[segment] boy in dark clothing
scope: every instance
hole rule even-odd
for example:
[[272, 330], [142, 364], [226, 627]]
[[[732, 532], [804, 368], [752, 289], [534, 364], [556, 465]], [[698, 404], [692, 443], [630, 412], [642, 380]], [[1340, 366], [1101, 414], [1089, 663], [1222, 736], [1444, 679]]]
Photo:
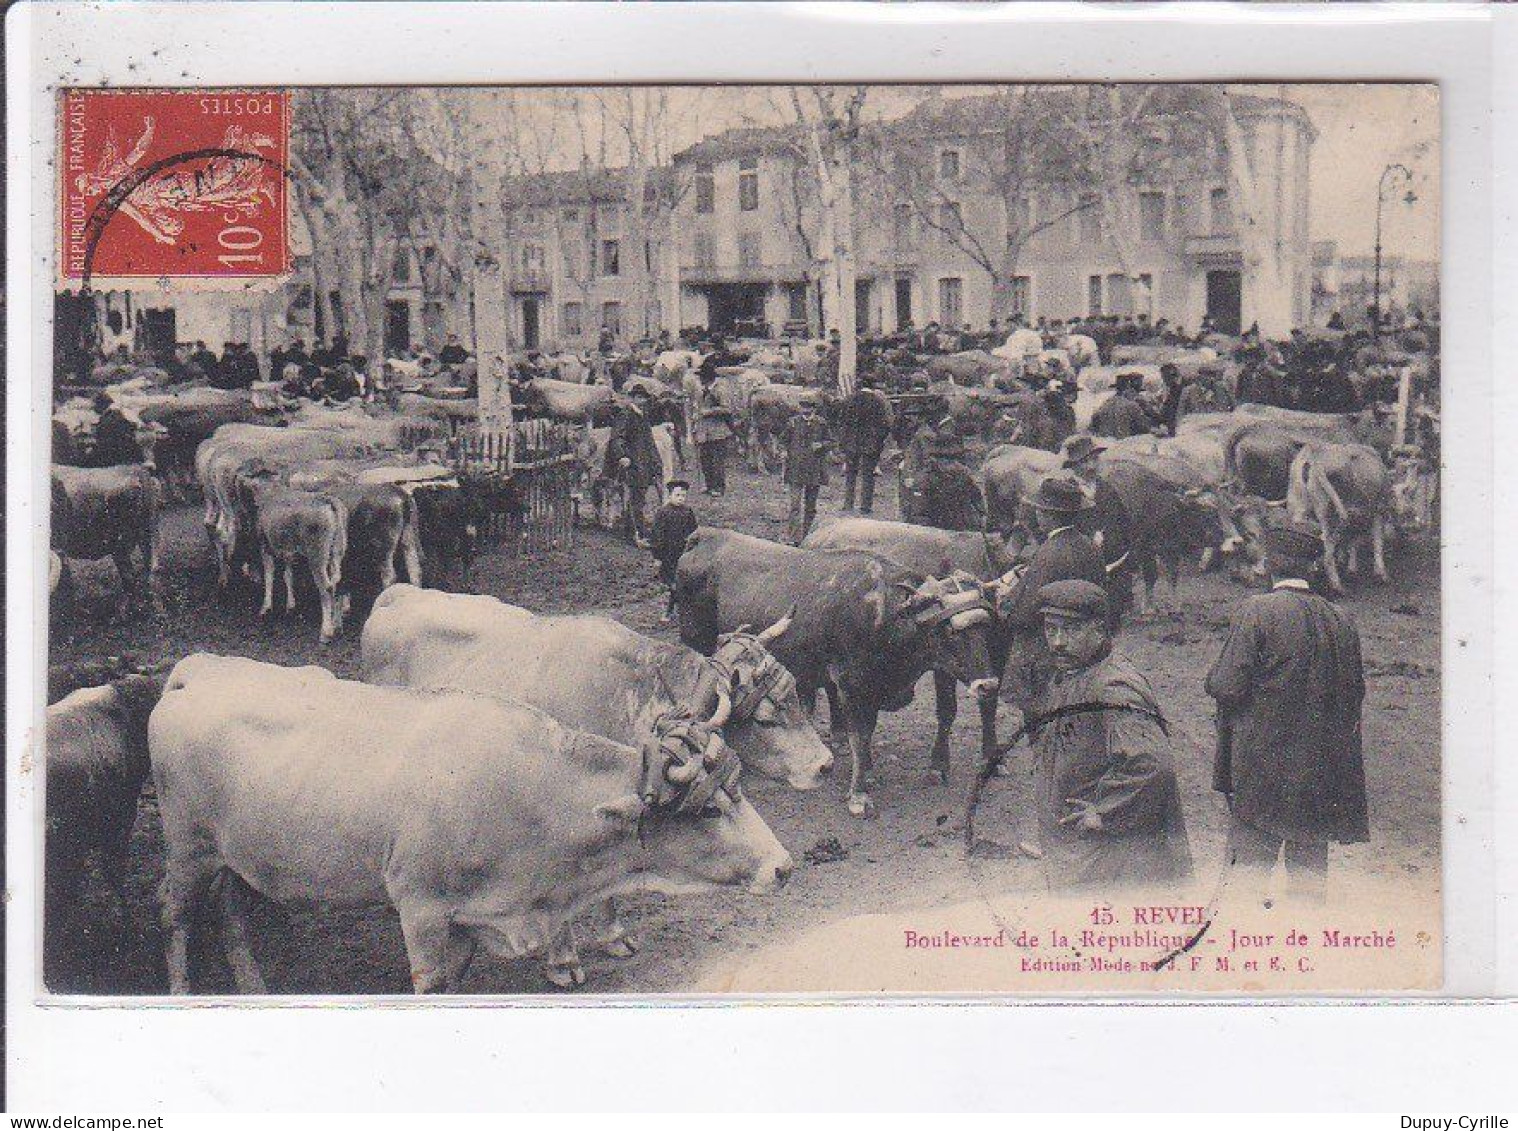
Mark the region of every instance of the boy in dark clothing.
[[659, 577], [669, 590], [664, 619], [668, 623], [673, 617], [676, 601], [677, 564], [689, 536], [697, 530], [698, 522], [694, 511], [686, 502], [689, 483], [681, 479], [671, 479], [666, 486], [666, 501], [655, 513], [649, 540], [651, 552], [659, 564]]

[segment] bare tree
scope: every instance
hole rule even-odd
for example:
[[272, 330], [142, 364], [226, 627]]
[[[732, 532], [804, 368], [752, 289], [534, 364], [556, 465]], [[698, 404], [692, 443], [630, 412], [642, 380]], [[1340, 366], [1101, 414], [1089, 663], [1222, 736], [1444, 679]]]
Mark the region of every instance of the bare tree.
[[789, 88], [792, 106], [806, 143], [818, 189], [824, 280], [822, 302], [825, 322], [840, 332], [838, 383], [840, 392], [846, 395], [854, 389], [857, 359], [857, 334], [855, 298], [857, 276], [854, 165], [868, 91], [866, 86], [847, 88], [812, 86]]
[[[984, 270], [992, 281], [992, 311], [1009, 311], [1020, 255], [1034, 237], [1094, 205], [1078, 194], [1067, 195], [1071, 205], [1034, 212], [1033, 197], [1053, 186], [1067, 189], [1082, 179], [1080, 168], [1067, 146], [1043, 90], [1019, 84], [943, 107], [954, 119], [947, 132], [931, 118], [915, 122], [912, 117], [881, 129], [881, 144], [870, 149], [869, 171], [886, 199], [898, 199], [908, 207], [913, 222], [938, 235]], [[942, 176], [936, 152], [946, 140], [962, 143], [958, 176]], [[968, 198], [995, 202], [994, 209], [964, 211], [961, 204]]]

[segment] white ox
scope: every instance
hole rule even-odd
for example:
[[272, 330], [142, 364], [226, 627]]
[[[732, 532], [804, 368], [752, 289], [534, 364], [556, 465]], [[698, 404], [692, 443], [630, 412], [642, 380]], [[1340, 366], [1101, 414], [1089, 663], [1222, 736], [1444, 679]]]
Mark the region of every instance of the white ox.
[[731, 779], [691, 811], [665, 801], [673, 782], [690, 791], [701, 787], [701, 761], [670, 762], [646, 776], [638, 749], [565, 727], [535, 708], [469, 692], [413, 690], [342, 681], [320, 667], [284, 668], [239, 658], [195, 654], [178, 663], [149, 722], [149, 744], [167, 851], [162, 896], [171, 992], [190, 993], [189, 958], [192, 927], [217, 875], [225, 876], [223, 942], [240, 992], [266, 992], [250, 946], [246, 906], [249, 888], [281, 904], [357, 907], [389, 904], [397, 911], [416, 992], [457, 989], [477, 948], [500, 957], [526, 956], [550, 949], [573, 917], [621, 892], [651, 889], [681, 894], [717, 886], [741, 886], [761, 895], [778, 889], [794, 866], [788, 854]]
[[1368, 541], [1375, 579], [1382, 582], [1389, 580], [1384, 558], [1385, 527], [1390, 516], [1391, 500], [1390, 482], [1386, 466], [1373, 448], [1362, 444], [1312, 442], [1303, 446], [1291, 464], [1285, 510], [1293, 521], [1317, 523], [1324, 543], [1323, 563], [1328, 583], [1333, 592], [1341, 595], [1345, 590], [1338, 567], [1339, 549], [1346, 549], [1348, 572], [1357, 572], [1359, 548]]

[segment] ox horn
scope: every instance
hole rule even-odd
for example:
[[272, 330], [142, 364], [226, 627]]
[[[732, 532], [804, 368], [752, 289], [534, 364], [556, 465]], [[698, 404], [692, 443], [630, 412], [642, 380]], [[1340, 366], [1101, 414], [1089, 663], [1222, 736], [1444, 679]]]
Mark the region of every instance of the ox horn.
[[707, 724], [714, 729], [720, 729], [728, 720], [732, 711], [732, 701], [730, 692], [720, 679], [713, 688], [718, 701], [716, 707]]
[[771, 625], [759, 633], [756, 638], [759, 643], [766, 645], [782, 636], [791, 627], [799, 605], [793, 603], [785, 614]]
[[687, 785], [695, 780], [701, 769], [700, 763], [693, 759], [681, 763], [672, 763], [665, 769], [665, 777], [673, 785]]
[[1110, 575], [1118, 571], [1128, 559], [1130, 552], [1126, 552], [1113, 562], [1106, 564], [1105, 569], [1107, 574]]

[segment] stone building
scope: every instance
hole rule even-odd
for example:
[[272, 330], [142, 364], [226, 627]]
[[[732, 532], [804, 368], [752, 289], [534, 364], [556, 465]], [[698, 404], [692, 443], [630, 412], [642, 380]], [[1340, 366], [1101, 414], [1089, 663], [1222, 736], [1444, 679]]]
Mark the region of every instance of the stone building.
[[[928, 100], [901, 118], [868, 126], [856, 144], [856, 315], [861, 333], [936, 322], [984, 327], [991, 318], [1062, 319], [1104, 314], [1143, 314], [1194, 329], [1206, 314], [1220, 327], [1304, 325], [1311, 316], [1313, 268], [1308, 226], [1310, 165], [1315, 131], [1302, 107], [1283, 99], [1236, 94], [1233, 102], [1256, 180], [1254, 249], [1246, 248], [1235, 217], [1234, 184], [1216, 134], [1180, 88], [1142, 121], [1130, 199], [1104, 202], [1061, 152], [1062, 90], [1053, 88], [1032, 94], [1033, 138], [1020, 155], [1008, 155], [1008, 127], [996, 95]], [[651, 273], [638, 288], [608, 266], [607, 248], [621, 249], [626, 202], [622, 170], [564, 172], [531, 179], [513, 232], [515, 339], [573, 346], [593, 340], [602, 323], [636, 335], [625, 314], [637, 293], [658, 293], [657, 313], [643, 322], [655, 328], [706, 327], [727, 331], [818, 332], [818, 195], [795, 132], [782, 126], [723, 131], [676, 154], [666, 174], [671, 189], [667, 247], [657, 241], [646, 253]], [[1121, 216], [1124, 230], [1114, 239], [1112, 216]]]

